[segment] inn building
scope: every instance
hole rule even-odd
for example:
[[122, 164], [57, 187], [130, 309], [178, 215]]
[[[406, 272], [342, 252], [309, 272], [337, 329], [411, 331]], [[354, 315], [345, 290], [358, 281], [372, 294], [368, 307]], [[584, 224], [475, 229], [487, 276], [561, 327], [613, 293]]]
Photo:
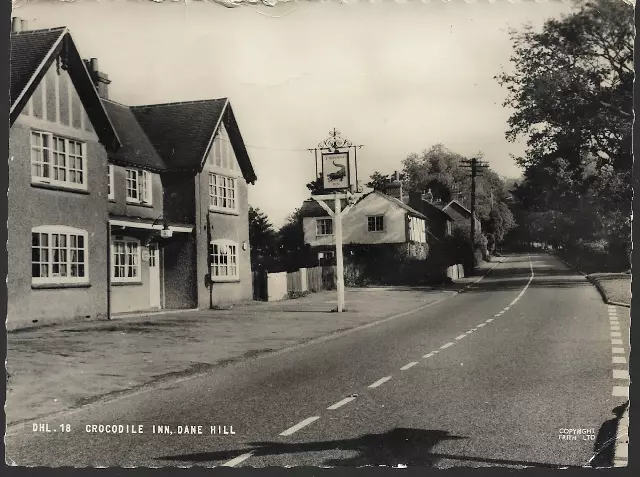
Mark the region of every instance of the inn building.
[[257, 180], [229, 100], [221, 99], [128, 107], [109, 98], [109, 76], [99, 71], [97, 59], [83, 60], [67, 27], [29, 31], [25, 22], [14, 18], [11, 36], [11, 58], [8, 220], [8, 329], [79, 319], [105, 319], [121, 313], [163, 309], [195, 309], [252, 297], [248, 223], [248, 186]]

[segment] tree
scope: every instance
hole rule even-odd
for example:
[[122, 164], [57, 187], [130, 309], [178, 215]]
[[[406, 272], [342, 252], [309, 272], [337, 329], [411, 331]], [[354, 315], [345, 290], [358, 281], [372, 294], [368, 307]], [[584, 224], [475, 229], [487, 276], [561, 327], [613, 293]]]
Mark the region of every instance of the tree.
[[[400, 176], [405, 191], [425, 191], [430, 190], [435, 200], [439, 200], [446, 203], [455, 198], [466, 206], [470, 207], [471, 191], [471, 181], [469, 170], [462, 167], [465, 157], [450, 150], [440, 143], [419, 154], [410, 154], [403, 162], [403, 172]], [[513, 215], [504, 202], [510, 195], [507, 185], [501, 177], [489, 168], [476, 178], [476, 216], [481, 222], [483, 230], [488, 232], [486, 239], [490, 251], [503, 240], [507, 232], [515, 226]], [[391, 177], [375, 171], [367, 185], [374, 188], [383, 186]], [[483, 154], [479, 153], [476, 157], [481, 158]]]
[[524, 180], [515, 193], [523, 208], [531, 214], [530, 223], [535, 233], [546, 234], [569, 245], [602, 237], [629, 250], [630, 242], [631, 168], [632, 164], [631, 145], [634, 70], [633, 65], [633, 44], [634, 36], [633, 7], [621, 1], [592, 0], [579, 2], [575, 12], [558, 20], [548, 20], [539, 33], [529, 25], [521, 31], [511, 31], [514, 53], [511, 59], [515, 71], [501, 73], [496, 79], [507, 89], [508, 95], [505, 105], [513, 109], [506, 137], [511, 141], [521, 136], [527, 137], [527, 152], [517, 161], [524, 169]]
[[384, 175], [377, 171], [370, 175], [370, 181], [365, 184], [368, 187], [372, 188], [373, 190], [380, 191], [384, 192], [391, 181], [391, 177], [388, 175]]
[[287, 218], [284, 224], [278, 232], [278, 262], [280, 270], [293, 271], [301, 267], [316, 265], [315, 259], [311, 253], [309, 245], [305, 244], [304, 238], [303, 219], [298, 208], [291, 214]]
[[274, 264], [277, 250], [277, 235], [267, 216], [258, 208], [254, 208], [250, 206], [248, 214], [249, 220], [249, 236], [251, 247], [250, 253], [252, 269], [256, 270], [260, 269], [265, 270]]

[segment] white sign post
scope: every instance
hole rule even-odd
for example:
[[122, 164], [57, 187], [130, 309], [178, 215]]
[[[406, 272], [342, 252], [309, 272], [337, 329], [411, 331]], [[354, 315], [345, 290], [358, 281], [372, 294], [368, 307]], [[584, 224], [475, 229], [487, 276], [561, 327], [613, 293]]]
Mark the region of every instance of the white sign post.
[[[345, 311], [344, 281], [343, 260], [343, 246], [342, 217], [348, 213], [352, 207], [352, 203], [348, 203], [343, 210], [341, 201], [346, 198], [348, 202], [355, 202], [356, 196], [348, 192], [326, 195], [312, 196], [332, 218], [335, 238], [336, 258], [336, 266], [337, 306], [337, 313]], [[325, 201], [334, 199], [334, 209], [332, 210]]]
[[[343, 257], [343, 248], [342, 217], [347, 214], [355, 202], [356, 196], [348, 190], [355, 190], [359, 195], [357, 175], [357, 159], [356, 150], [364, 146], [354, 145], [348, 140], [342, 137], [340, 132], [335, 129], [329, 133], [329, 137], [319, 144], [317, 148], [308, 150], [316, 153], [316, 179], [322, 177], [319, 186], [326, 194], [312, 195], [312, 199], [316, 200], [331, 217], [335, 236], [336, 258], [337, 312], [345, 312]], [[354, 148], [354, 162], [355, 182], [351, 181], [350, 149]], [[318, 175], [318, 151], [322, 152], [321, 161], [322, 173]], [[326, 204], [328, 200], [334, 200], [334, 210]], [[341, 200], [347, 199], [347, 205], [343, 210]]]

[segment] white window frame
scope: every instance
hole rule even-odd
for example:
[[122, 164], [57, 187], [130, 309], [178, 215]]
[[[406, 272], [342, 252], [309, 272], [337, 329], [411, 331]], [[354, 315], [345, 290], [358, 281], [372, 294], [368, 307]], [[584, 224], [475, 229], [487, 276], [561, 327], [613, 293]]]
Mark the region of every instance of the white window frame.
[[334, 234], [333, 227], [333, 218], [316, 218], [316, 236], [331, 236]]
[[227, 239], [215, 239], [211, 240], [208, 252], [210, 264], [210, 277], [213, 282], [220, 281], [235, 281], [239, 280], [239, 248], [238, 243]]
[[208, 180], [209, 200], [209, 209], [213, 211], [221, 211], [238, 212], [238, 178], [220, 174], [213, 172], [209, 172]]
[[[367, 216], [367, 231], [370, 233], [379, 233], [384, 232], [384, 215], [375, 215]], [[377, 227], [378, 223], [378, 219], [380, 219], [381, 228], [379, 230]], [[373, 230], [371, 226], [371, 221], [373, 218], [373, 226], [374, 224]]]
[[[32, 285], [57, 284], [81, 284], [89, 282], [89, 255], [88, 234], [86, 230], [68, 226], [58, 225], [45, 225], [32, 228]], [[33, 266], [36, 262], [47, 267], [47, 277], [33, 277]], [[40, 237], [38, 246], [34, 247], [33, 234], [47, 235], [47, 244], [43, 246]], [[70, 276], [73, 265], [84, 267], [84, 276]], [[64, 246], [53, 247], [53, 234], [64, 238]], [[53, 269], [56, 264], [66, 268], [65, 275], [53, 275]], [[38, 261], [34, 262], [34, 248], [47, 251], [45, 261], [39, 251]], [[73, 260], [75, 251], [77, 257], [81, 251], [85, 259], [81, 261], [77, 258]], [[79, 247], [79, 236], [83, 241], [83, 246]], [[72, 237], [75, 237], [76, 245], [72, 246]], [[54, 261], [54, 255], [58, 255], [58, 260]], [[60, 254], [64, 254], [64, 259], [60, 259]]]
[[[111, 245], [111, 279], [113, 283], [139, 283], [142, 281], [141, 272], [141, 241], [135, 238], [124, 236], [114, 236]], [[125, 276], [116, 276], [116, 267], [120, 268]], [[135, 276], [129, 276], [129, 270], [135, 270]], [[135, 247], [134, 251], [129, 253], [128, 246]], [[121, 245], [124, 249], [122, 252], [118, 250]], [[130, 258], [133, 263], [129, 263]], [[120, 257], [123, 253], [124, 257]]]
[[127, 203], [137, 204], [152, 205], [153, 203], [153, 176], [149, 171], [129, 168], [126, 168], [126, 189], [127, 195], [126, 199]]
[[[64, 188], [83, 190], [87, 190], [88, 184], [87, 172], [86, 144], [78, 140], [53, 134], [49, 132], [33, 129], [30, 134], [31, 168], [31, 184], [47, 184]], [[81, 182], [75, 182], [71, 180], [71, 175], [81, 174]], [[34, 137], [41, 137], [41, 144], [34, 144]], [[79, 154], [70, 152], [72, 147], [79, 147]], [[57, 173], [64, 174], [64, 179], [56, 177]], [[36, 171], [38, 167], [42, 170], [38, 174]], [[61, 158], [61, 163], [55, 163]]]
[[114, 166], [111, 164], [108, 165], [108, 170], [107, 174], [108, 178], [108, 200], [115, 200], [114, 179]]

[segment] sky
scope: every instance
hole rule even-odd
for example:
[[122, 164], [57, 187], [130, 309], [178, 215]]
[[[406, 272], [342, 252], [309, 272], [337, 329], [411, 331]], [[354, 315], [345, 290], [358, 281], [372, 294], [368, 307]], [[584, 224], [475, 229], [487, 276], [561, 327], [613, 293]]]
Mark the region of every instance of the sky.
[[317, 146], [334, 127], [353, 143], [364, 146], [358, 152], [359, 178], [365, 180], [376, 170], [387, 174], [402, 169], [402, 159], [439, 143], [468, 158], [479, 152], [498, 174], [514, 178], [522, 174], [511, 156], [524, 153], [524, 140], [513, 144], [504, 139], [511, 110], [502, 106], [507, 92], [493, 77], [510, 68], [512, 46], [508, 31], [528, 23], [539, 29], [547, 19], [572, 12], [572, 3], [555, 1], [461, 0], [396, 0], [291, 1], [271, 7], [257, 4], [229, 8], [215, 2], [123, 0], [16, 0], [13, 15], [28, 20], [30, 29], [68, 26], [83, 58], [98, 57], [99, 69], [110, 76], [110, 99], [132, 105], [229, 97], [258, 179], [249, 192], [249, 203], [266, 213], [276, 228], [310, 195], [305, 186], [315, 175], [314, 155], [306, 150]]

